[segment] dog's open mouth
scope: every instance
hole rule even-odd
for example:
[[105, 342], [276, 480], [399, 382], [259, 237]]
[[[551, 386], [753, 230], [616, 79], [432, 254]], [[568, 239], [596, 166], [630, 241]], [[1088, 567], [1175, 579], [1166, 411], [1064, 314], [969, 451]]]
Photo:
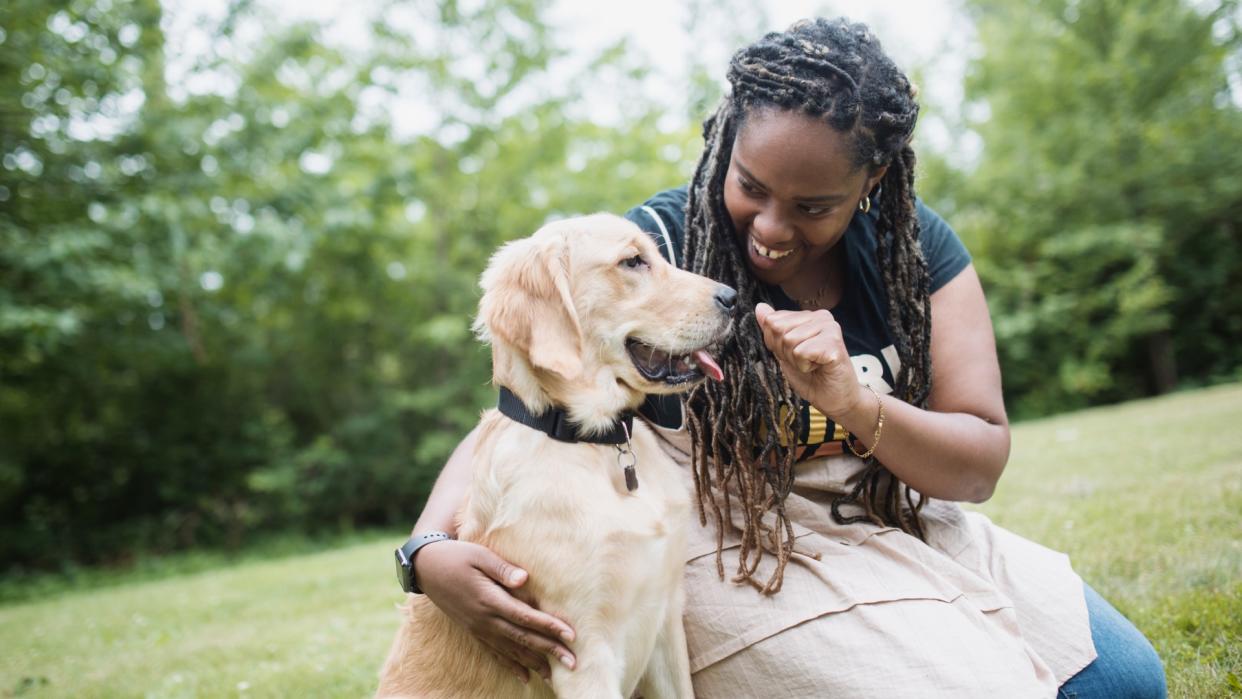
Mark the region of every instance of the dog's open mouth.
[[706, 376], [716, 381], [723, 381], [723, 372], [706, 348], [702, 348], [683, 354], [673, 354], [642, 342], [634, 338], [629, 338], [626, 342], [627, 350], [634, 365], [643, 377], [650, 381], [676, 385], [697, 380]]

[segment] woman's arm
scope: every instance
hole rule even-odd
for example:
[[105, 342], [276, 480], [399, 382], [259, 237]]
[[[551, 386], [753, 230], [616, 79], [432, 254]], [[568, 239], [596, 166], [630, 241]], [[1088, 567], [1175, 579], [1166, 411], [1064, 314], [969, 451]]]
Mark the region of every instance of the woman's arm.
[[[447, 540], [420, 548], [414, 560], [415, 577], [421, 589], [443, 612], [474, 635], [524, 682], [528, 680], [527, 668], [550, 678], [548, 655], [553, 655], [569, 668], [574, 666], [574, 655], [563, 645], [574, 639], [573, 630], [563, 621], [540, 611], [513, 596], [508, 590], [520, 588], [527, 581], [527, 572], [498, 557], [482, 545], [454, 540]], [[443, 469], [413, 530], [415, 535], [435, 530], [456, 534], [455, 517], [463, 502], [471, 476], [472, 455], [477, 441], [477, 427], [456, 448]]]
[[444, 531], [456, 537], [456, 514], [462, 505], [470, 481], [472, 456], [478, 439], [478, 427], [475, 427], [456, 447], [442, 469], [418, 519], [412, 532], [412, 536], [431, 531]]
[[[892, 396], [881, 396], [886, 419], [875, 455], [896, 476], [922, 494], [945, 500], [982, 502], [990, 497], [1009, 457], [1010, 434], [1001, 391], [1001, 379], [990, 318], [981, 285], [972, 265], [932, 295], [932, 392], [927, 410], [919, 409]], [[794, 390], [857, 437], [862, 449], [871, 448], [879, 411], [876, 397], [859, 382], [836, 322], [828, 311], [802, 312], [777, 312], [762, 304], [756, 310], [768, 347], [774, 352]]]

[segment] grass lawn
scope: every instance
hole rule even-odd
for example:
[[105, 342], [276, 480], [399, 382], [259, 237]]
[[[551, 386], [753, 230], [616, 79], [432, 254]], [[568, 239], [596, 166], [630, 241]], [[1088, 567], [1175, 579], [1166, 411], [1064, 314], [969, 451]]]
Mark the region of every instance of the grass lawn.
[[1147, 635], [1164, 661], [1171, 696], [1191, 698], [1242, 696], [1242, 385], [1237, 384], [1068, 414], [1016, 426], [1011, 461], [994, 497], [980, 508], [999, 524], [1050, 547], [1068, 553], [1078, 573]]
[[[1027, 537], [1069, 553], [1081, 575], [1144, 630], [1165, 660], [1172, 697], [1242, 696], [1242, 385], [1233, 385], [1030, 422], [1017, 426], [1011, 463], [995, 497], [981, 509], [999, 523]], [[86, 589], [46, 586], [0, 606], [0, 697], [368, 697], [397, 621], [393, 606], [398, 600], [389, 551], [404, 535], [396, 532], [320, 553], [246, 560], [201, 572], [135, 576], [83, 577], [86, 581], [106, 581]]]

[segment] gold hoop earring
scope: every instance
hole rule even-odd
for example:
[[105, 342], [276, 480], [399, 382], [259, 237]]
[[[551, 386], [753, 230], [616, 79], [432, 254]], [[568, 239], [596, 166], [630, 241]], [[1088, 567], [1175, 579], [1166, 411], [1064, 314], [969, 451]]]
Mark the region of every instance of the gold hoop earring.
[[868, 213], [871, 209], [871, 204], [870, 197], [868, 196], [860, 200], [858, 208], [864, 214]]

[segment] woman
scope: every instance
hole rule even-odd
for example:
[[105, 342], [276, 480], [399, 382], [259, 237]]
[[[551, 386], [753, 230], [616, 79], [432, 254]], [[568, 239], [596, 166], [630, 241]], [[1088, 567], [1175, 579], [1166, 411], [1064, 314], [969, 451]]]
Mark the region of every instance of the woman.
[[[654, 236], [672, 262], [735, 287], [746, 316], [721, 357], [728, 381], [697, 389], [685, 410], [652, 400], [646, 412], [695, 479], [704, 527], [695, 526], [686, 577], [686, 623], [697, 695], [724, 696], [1164, 696], [1164, 671], [1146, 639], [1074, 574], [1065, 557], [1015, 536], [953, 503], [988, 499], [1007, 461], [1010, 440], [992, 331], [983, 292], [965, 248], [944, 222], [914, 199], [914, 154], [909, 145], [918, 111], [913, 88], [865, 26], [841, 20], [803, 21], [737, 52], [729, 68], [732, 91], [705, 125], [705, 150], [688, 189], [664, 192], [626, 215]], [[511, 596], [526, 574], [476, 544], [445, 540], [422, 550], [416, 560], [416, 580], [437, 605], [471, 630], [522, 678], [529, 667], [546, 675], [549, 655], [572, 667], [571, 627]], [[448, 530], [467, 479], [472, 436], [463, 441], [446, 466], [414, 531]]]

